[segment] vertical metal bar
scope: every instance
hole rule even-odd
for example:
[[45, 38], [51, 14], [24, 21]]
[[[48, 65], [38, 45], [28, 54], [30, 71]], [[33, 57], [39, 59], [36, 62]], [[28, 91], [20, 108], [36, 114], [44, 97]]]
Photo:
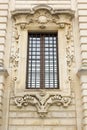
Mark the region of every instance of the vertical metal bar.
[[[56, 36], [56, 52], [57, 62], [56, 60], [57, 68], [57, 88], [59, 88], [59, 68], [58, 70], [59, 66], [59, 62], [57, 61], [59, 61], [58, 56], [58, 36]], [[58, 34], [57, 33], [57, 35], [58, 35]]]
[[40, 84], [41, 88], [44, 88], [44, 35], [42, 34], [40, 34], [41, 41], [40, 44], [41, 45], [40, 48], [40, 76], [41, 80], [40, 78]]
[[32, 41], [31, 44], [31, 59], [30, 63], [31, 61], [31, 65], [30, 76], [30, 88], [32, 88], [32, 50], [33, 46], [32, 48], [33, 44], [33, 33], [31, 36], [32, 39], [30, 40]]
[[36, 41], [35, 45], [36, 43], [35, 50], [35, 89], [36, 87], [36, 71], [37, 61], [37, 57], [36, 59], [37, 55], [37, 34], [36, 37]]
[[49, 41], [50, 37], [50, 33], [48, 36], [48, 49], [49, 47], [48, 52], [49, 60], [48, 58], [49, 62], [49, 89], [50, 87], [50, 39]]
[[28, 80], [29, 76], [29, 71], [28, 73], [29, 69], [29, 49], [30, 39], [29, 41], [30, 38], [28, 33], [28, 37], [27, 50], [27, 63], [26, 76], [26, 88], [30, 87], [29, 86], [28, 83], [29, 85], [28, 81], [29, 83], [29, 78]]
[[53, 44], [52, 48], [53, 52], [53, 88], [55, 88], [55, 74], [54, 61], [54, 39], [55, 35], [54, 34], [52, 38], [53, 40]]

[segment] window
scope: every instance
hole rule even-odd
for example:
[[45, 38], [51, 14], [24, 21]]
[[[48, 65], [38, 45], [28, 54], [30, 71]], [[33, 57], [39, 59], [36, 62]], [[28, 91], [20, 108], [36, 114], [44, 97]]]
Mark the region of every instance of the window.
[[29, 33], [28, 38], [28, 48], [27, 65], [27, 88], [32, 88], [30, 89], [37, 88], [35, 89], [42, 88], [40, 89], [49, 88], [59, 88], [59, 84], [58, 67], [58, 46], [57, 33]]

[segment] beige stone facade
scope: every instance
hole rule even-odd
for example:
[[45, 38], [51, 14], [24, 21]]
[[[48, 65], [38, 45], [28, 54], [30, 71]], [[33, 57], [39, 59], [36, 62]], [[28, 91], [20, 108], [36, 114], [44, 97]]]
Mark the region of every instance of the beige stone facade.
[[[33, 0], [0, 0], [0, 130], [87, 130], [87, 0], [37, 0], [39, 1]], [[28, 32], [54, 32], [58, 32], [59, 69], [59, 79], [60, 85], [59, 89], [26, 89], [26, 80], [27, 54]]]

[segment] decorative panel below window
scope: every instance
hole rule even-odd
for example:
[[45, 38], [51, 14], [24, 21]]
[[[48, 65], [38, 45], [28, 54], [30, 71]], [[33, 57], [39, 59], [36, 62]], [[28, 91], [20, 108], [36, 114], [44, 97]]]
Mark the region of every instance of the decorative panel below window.
[[59, 84], [58, 67], [58, 46], [57, 33], [29, 33], [28, 42], [28, 50], [27, 67], [27, 88], [37, 88], [35, 89], [42, 88], [40, 89], [49, 88], [59, 88]]

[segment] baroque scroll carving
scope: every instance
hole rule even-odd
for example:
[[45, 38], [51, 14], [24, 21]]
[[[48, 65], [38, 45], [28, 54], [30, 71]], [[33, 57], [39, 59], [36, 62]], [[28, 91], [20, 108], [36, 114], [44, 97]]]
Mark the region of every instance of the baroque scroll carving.
[[[73, 14], [70, 11], [60, 10], [61, 11], [57, 10], [48, 10], [43, 8], [35, 10], [32, 9], [33, 11], [28, 10], [30, 11], [25, 10], [24, 12], [17, 10], [19, 11], [14, 11], [12, 15], [15, 20], [15, 33], [14, 37], [15, 41], [13, 47], [13, 51], [11, 55], [11, 62], [14, 73], [13, 80], [15, 82], [15, 86], [19, 87], [21, 90], [20, 83], [16, 82], [17, 77], [18, 73], [19, 60], [20, 56], [19, 56], [21, 49], [20, 51], [19, 41], [20, 37], [19, 32], [25, 32], [26, 31], [35, 29], [35, 28], [41, 31], [41, 29], [46, 29], [49, 25], [49, 29], [52, 25], [54, 31], [55, 30], [64, 31], [64, 33], [66, 28], [66, 41], [64, 42], [65, 44], [67, 43], [66, 47], [64, 48], [66, 52], [66, 55], [64, 55], [66, 59], [68, 75], [68, 80], [70, 83], [71, 75], [71, 68], [73, 61], [73, 48], [72, 39], [71, 18]], [[15, 96], [14, 101], [18, 108], [21, 108], [25, 106], [32, 105], [36, 107], [37, 109], [38, 114], [39, 112], [40, 117], [45, 117], [48, 112], [49, 107], [53, 105], [55, 105], [64, 107], [68, 107], [68, 106], [71, 102], [71, 97], [67, 96], [62, 96], [62, 92], [61, 94], [49, 93], [36, 93], [37, 92], [30, 94], [31, 95], [26, 94], [23, 96]], [[65, 84], [67, 86], [68, 90], [70, 85], [66, 84], [65, 83], [65, 77], [62, 79], [64, 80], [64, 84], [65, 90], [66, 90]], [[23, 33], [21, 37], [24, 37]], [[70, 95], [70, 93], [66, 95]], [[64, 91], [65, 93], [67, 92], [65, 91]], [[25, 78], [24, 76], [23, 78]], [[66, 72], [65, 73], [66, 75]], [[22, 84], [21, 85], [22, 87]], [[24, 87], [24, 84], [23, 85]], [[61, 89], [61, 86], [60, 87]]]
[[39, 116], [43, 118], [44, 117], [45, 117], [48, 112], [49, 107], [53, 105], [65, 107], [69, 107], [68, 106], [71, 102], [71, 97], [63, 97], [62, 95], [56, 94], [58, 95], [54, 95], [39, 93], [41, 94], [31, 95], [27, 94], [23, 96], [18, 96], [14, 98], [15, 103], [18, 108], [26, 107], [30, 105], [32, 105], [36, 107], [37, 108], [37, 112], [39, 115]]
[[38, 8], [36, 11], [35, 9], [29, 10], [24, 10], [24, 12], [21, 10], [14, 11], [13, 10], [12, 15], [16, 22], [16, 25], [20, 25], [21, 30], [22, 29], [26, 29], [28, 26], [34, 24], [32, 25], [37, 25], [38, 27], [42, 29], [46, 28], [46, 25], [47, 27], [49, 23], [53, 25], [57, 25], [58, 28], [64, 28], [65, 26], [65, 24], [69, 24], [71, 20], [71, 19], [73, 16], [73, 11], [69, 10], [65, 11], [67, 10], [55, 10], [51, 9], [51, 10], [46, 9], [46, 7], [42, 7], [44, 8]]

